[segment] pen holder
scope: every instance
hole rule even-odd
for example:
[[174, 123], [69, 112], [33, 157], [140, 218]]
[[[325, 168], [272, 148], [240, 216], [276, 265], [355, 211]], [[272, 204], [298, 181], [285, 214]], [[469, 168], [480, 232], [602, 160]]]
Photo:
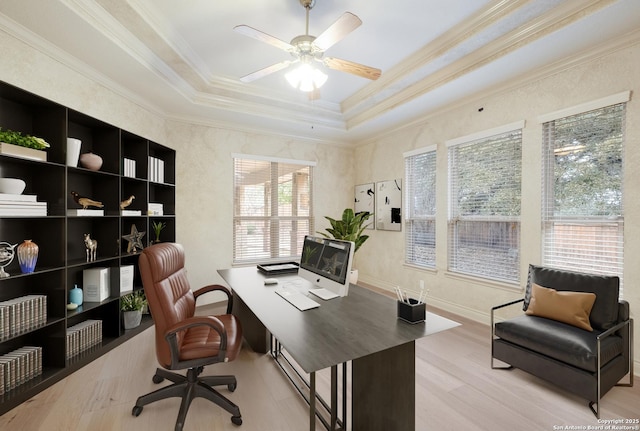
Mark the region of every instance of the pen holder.
[[397, 314], [398, 318], [410, 323], [414, 324], [415, 323], [424, 322], [426, 313], [425, 302], [420, 303], [415, 299], [409, 297], [409, 303], [402, 301], [397, 301]]

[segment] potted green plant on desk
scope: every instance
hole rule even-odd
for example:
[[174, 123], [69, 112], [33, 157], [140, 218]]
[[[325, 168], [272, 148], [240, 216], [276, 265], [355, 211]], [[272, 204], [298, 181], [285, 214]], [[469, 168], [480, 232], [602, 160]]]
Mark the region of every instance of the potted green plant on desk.
[[123, 313], [124, 327], [126, 329], [131, 329], [140, 325], [142, 316], [142, 309], [146, 306], [147, 302], [146, 298], [142, 289], [140, 289], [120, 298], [120, 308]]
[[[326, 229], [327, 233], [321, 232], [317, 232], [327, 238], [332, 238], [341, 240], [352, 241], [355, 245], [354, 254], [370, 236], [362, 234], [367, 226], [365, 223], [373, 214], [367, 211], [356, 213], [350, 208], [346, 208], [343, 212], [341, 219], [336, 219], [326, 216], [324, 217], [330, 222], [331, 227]], [[357, 269], [352, 269], [350, 282], [356, 285], [358, 277], [358, 273]]]

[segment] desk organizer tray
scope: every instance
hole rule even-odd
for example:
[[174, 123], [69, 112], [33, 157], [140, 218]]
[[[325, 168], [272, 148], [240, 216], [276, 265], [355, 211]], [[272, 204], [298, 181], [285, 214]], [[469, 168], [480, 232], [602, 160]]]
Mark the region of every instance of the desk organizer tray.
[[297, 273], [300, 265], [296, 262], [285, 262], [283, 263], [261, 264], [257, 265], [258, 270], [262, 273], [266, 275], [275, 275], [284, 274]]

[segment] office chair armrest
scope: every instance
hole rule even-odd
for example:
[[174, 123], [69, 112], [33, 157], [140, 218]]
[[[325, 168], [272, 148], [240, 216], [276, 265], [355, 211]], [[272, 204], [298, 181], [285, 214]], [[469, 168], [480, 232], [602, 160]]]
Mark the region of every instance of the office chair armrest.
[[211, 284], [213, 285], [208, 285], [201, 288], [193, 292], [194, 296], [197, 302], [198, 297], [206, 293], [217, 291], [221, 291], [227, 295], [227, 309], [226, 314], [231, 314], [233, 307], [233, 296], [231, 291], [227, 287], [217, 284]]
[[217, 332], [220, 337], [220, 343], [218, 356], [222, 361], [226, 355], [227, 343], [227, 336], [225, 328], [222, 322], [214, 316], [196, 316], [177, 323], [169, 327], [165, 333], [165, 338], [170, 346], [172, 367], [176, 366], [180, 361], [179, 358], [179, 349], [177, 339], [177, 334], [190, 328], [200, 326], [208, 326]]

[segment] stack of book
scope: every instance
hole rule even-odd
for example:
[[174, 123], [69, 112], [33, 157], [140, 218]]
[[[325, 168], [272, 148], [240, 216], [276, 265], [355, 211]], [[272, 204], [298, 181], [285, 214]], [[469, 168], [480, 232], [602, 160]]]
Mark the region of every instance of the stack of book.
[[149, 174], [149, 181], [160, 183], [164, 183], [164, 161], [155, 157], [149, 156], [148, 158], [149, 164], [148, 168]]
[[41, 374], [42, 374], [42, 347], [28, 346], [23, 347], [0, 356], [0, 394], [7, 392]]
[[47, 295], [28, 295], [0, 302], [0, 342], [40, 327], [46, 324], [47, 320]]
[[136, 177], [136, 161], [132, 159], [127, 158], [123, 158], [123, 174], [125, 177], [134, 178]]
[[69, 359], [86, 350], [102, 342], [102, 320], [91, 320], [89, 319], [67, 328], [66, 335], [66, 358]]
[[28, 195], [6, 194], [0, 193], [0, 216], [19, 216], [23, 217], [34, 216], [47, 216], [47, 202], [37, 202], [37, 195]]

